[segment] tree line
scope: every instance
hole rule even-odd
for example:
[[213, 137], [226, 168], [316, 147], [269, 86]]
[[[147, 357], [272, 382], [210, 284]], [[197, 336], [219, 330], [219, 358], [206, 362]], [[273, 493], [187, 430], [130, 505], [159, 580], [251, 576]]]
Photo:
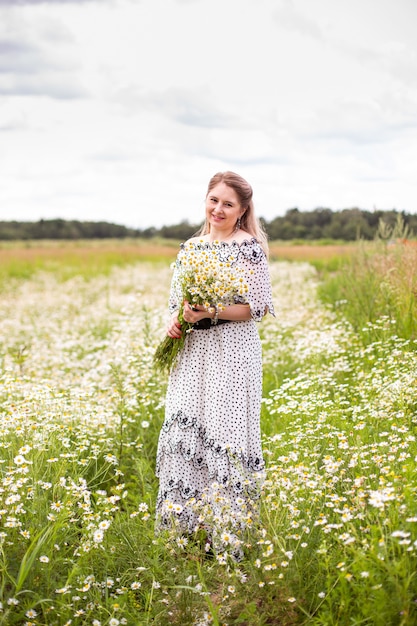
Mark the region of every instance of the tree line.
[[[381, 210], [369, 211], [353, 208], [336, 211], [326, 208], [319, 208], [309, 211], [301, 211], [297, 208], [290, 208], [285, 214], [269, 221], [261, 219], [270, 240], [317, 240], [328, 239], [350, 241], [360, 238], [368, 240], [374, 239], [382, 223], [388, 232], [392, 232], [396, 224], [401, 223], [409, 234], [417, 233], [417, 215], [395, 210]], [[141, 229], [135, 229], [112, 223], [57, 219], [41, 220], [33, 222], [0, 221], [0, 241], [53, 239], [58, 240], [126, 238], [143, 238], [148, 239], [158, 237], [179, 240], [184, 240], [195, 234], [200, 224], [191, 224], [185, 220], [177, 224], [164, 226], [160, 228], [152, 227]]]

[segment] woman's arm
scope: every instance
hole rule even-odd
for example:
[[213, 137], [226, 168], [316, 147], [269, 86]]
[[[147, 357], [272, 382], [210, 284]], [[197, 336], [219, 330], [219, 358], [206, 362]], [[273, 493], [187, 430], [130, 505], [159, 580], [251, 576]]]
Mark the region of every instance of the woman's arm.
[[[252, 319], [251, 311], [249, 305], [245, 304], [235, 304], [227, 306], [223, 310], [219, 310], [218, 314], [218, 318], [227, 320], [236, 321], [247, 321]], [[213, 313], [210, 317], [214, 317]]]
[[[221, 319], [233, 321], [246, 321], [251, 319], [251, 313], [249, 305], [243, 304], [234, 304], [225, 307], [224, 309], [218, 311], [218, 318]], [[184, 311], [183, 315], [185, 320], [190, 323], [195, 323], [205, 318], [209, 318], [213, 319], [215, 316], [215, 309], [208, 310], [201, 305], [196, 305], [192, 307], [187, 300], [184, 305]]]

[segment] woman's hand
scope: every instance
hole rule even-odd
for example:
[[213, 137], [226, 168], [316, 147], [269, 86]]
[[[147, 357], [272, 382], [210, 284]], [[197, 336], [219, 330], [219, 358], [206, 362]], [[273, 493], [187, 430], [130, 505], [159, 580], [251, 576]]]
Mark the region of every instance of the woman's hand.
[[[206, 317], [210, 317], [209, 313], [205, 307], [201, 305], [192, 305], [186, 300], [184, 301], [183, 316], [184, 320], [189, 323], [195, 323]], [[172, 315], [167, 328], [167, 335], [175, 339], [180, 338], [182, 334], [181, 325], [178, 319], [178, 310]]]
[[172, 338], [176, 339], [180, 338], [182, 334], [181, 329], [181, 325], [179, 321], [178, 320], [178, 311], [176, 311], [171, 317], [171, 318], [167, 327], [167, 335]]
[[205, 307], [201, 305], [192, 305], [185, 299], [184, 304], [183, 316], [185, 321], [189, 323], [195, 323], [205, 318], [210, 317], [209, 313]]

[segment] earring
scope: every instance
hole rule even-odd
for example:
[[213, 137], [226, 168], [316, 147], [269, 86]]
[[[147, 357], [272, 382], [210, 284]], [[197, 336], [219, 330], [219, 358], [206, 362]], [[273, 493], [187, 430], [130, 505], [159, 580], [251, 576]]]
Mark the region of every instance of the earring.
[[235, 230], [238, 231], [241, 227], [241, 217], [239, 217], [236, 223], [236, 225]]

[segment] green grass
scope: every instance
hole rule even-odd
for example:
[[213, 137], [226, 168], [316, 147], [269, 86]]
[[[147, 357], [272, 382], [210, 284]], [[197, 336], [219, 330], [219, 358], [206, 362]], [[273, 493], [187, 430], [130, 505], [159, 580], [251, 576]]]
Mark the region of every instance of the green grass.
[[81, 276], [88, 280], [100, 274], [108, 275], [116, 267], [123, 267], [140, 262], [166, 263], [175, 258], [178, 242], [158, 239], [147, 240], [131, 239], [115, 240], [50, 241], [36, 241], [5, 243], [0, 243], [0, 288], [10, 285], [10, 281], [14, 282], [28, 279], [40, 272], [49, 272], [61, 280], [67, 280], [76, 276]]
[[[413, 338], [398, 333], [399, 326], [383, 313], [361, 315], [365, 305], [355, 306], [358, 293], [365, 302], [370, 299], [369, 284], [375, 270], [406, 267], [408, 256], [381, 263], [378, 250], [366, 257], [370, 275], [365, 276], [362, 256], [339, 273], [318, 273], [304, 264], [272, 263], [277, 320], [266, 319], [260, 327], [264, 352], [264, 399], [261, 414], [267, 472], [261, 503], [261, 520], [241, 536], [246, 558], [237, 564], [224, 553], [218, 557], [205, 553], [205, 535], [198, 535], [183, 546], [174, 533], [154, 534], [154, 512], [157, 483], [154, 471], [157, 440], [163, 418], [166, 378], [153, 370], [152, 355], [163, 331], [170, 271], [155, 250], [156, 263], [130, 261], [111, 268], [111, 252], [99, 252], [97, 273], [75, 272], [75, 263], [64, 253], [55, 271], [52, 266], [40, 281], [36, 272], [27, 279], [6, 279], [0, 310], [0, 437], [0, 625], [164, 625], [337, 626], [359, 624], [412, 626], [416, 623], [417, 485], [415, 478], [417, 403], [417, 358]], [[333, 308], [320, 304], [315, 289], [326, 290], [330, 279], [336, 299], [350, 281], [355, 302]], [[397, 312], [409, 297], [407, 290], [396, 293]]]
[[318, 293], [322, 299], [349, 320], [356, 332], [371, 339], [376, 339], [379, 335], [367, 328], [367, 323], [373, 323], [384, 317], [392, 327], [391, 331], [404, 338], [415, 339], [417, 334], [417, 248], [399, 243], [391, 245], [381, 242], [376, 242], [372, 245], [358, 245], [356, 254], [344, 260], [338, 268], [326, 268]]

